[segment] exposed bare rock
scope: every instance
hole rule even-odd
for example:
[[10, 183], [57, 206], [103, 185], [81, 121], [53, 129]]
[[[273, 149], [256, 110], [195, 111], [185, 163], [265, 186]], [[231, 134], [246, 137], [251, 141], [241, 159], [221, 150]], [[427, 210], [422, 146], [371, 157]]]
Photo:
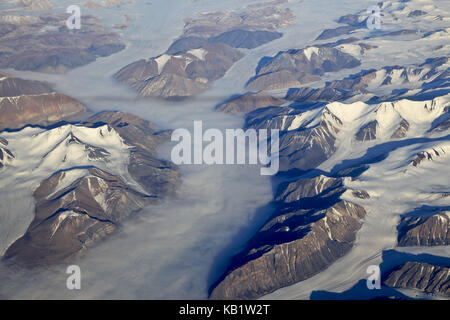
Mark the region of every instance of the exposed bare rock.
[[251, 90], [276, 89], [282, 88], [297, 87], [305, 83], [316, 81], [324, 73], [336, 71], [343, 69], [356, 67], [361, 64], [356, 58], [335, 48], [323, 47], [310, 47], [305, 49], [284, 51], [279, 53], [274, 57], [260, 62], [255, 76], [249, 82], [246, 87]]
[[6, 139], [0, 136], [0, 144], [4, 145], [2, 146], [7, 146], [9, 143]]
[[167, 52], [169, 54], [183, 53], [189, 50], [203, 47], [209, 43], [223, 43], [235, 48], [243, 48], [252, 49], [282, 37], [282, 33], [271, 31], [253, 31], [236, 29], [236, 30], [227, 31], [215, 36], [207, 38], [188, 36], [177, 39], [170, 47]]
[[[439, 119], [447, 104], [446, 98], [439, 97], [432, 100], [420, 101], [400, 100], [400, 101], [369, 104], [359, 102], [351, 103], [343, 103], [337, 102], [326, 104], [304, 104], [276, 107], [272, 106], [255, 110], [246, 114], [245, 128], [260, 129], [280, 129], [279, 148], [279, 172], [300, 173], [314, 169], [333, 155], [340, 145], [341, 137], [347, 134], [353, 135], [353, 141], [359, 146], [361, 142], [369, 142], [373, 145], [374, 140], [384, 141], [405, 137], [409, 129], [405, 119], [406, 117], [410, 123], [422, 122], [422, 116], [416, 118], [413, 114], [433, 115], [434, 119]], [[416, 166], [424, 159], [432, 160], [448, 154], [447, 146], [443, 145], [438, 147], [427, 149], [405, 161], [411, 161], [411, 166]], [[428, 119], [424, 124], [424, 129], [429, 125]], [[355, 119], [358, 125], [354, 127]]]
[[338, 130], [334, 125], [333, 122], [323, 118], [319, 125], [308, 129], [296, 131], [290, 131], [284, 134], [280, 138], [280, 171], [288, 171], [294, 169], [305, 171], [312, 169], [330, 157], [335, 151], [335, 136]]
[[329, 102], [343, 100], [347, 99], [359, 94], [370, 94], [369, 86], [386, 87], [386, 95], [383, 99], [392, 99], [401, 96], [403, 92], [393, 89], [389, 90], [389, 86], [392, 82], [408, 84], [412, 88], [421, 89], [424, 91], [433, 90], [447, 86], [448, 71], [438, 69], [448, 61], [448, 57], [440, 57], [438, 58], [429, 59], [423, 63], [406, 67], [398, 66], [387, 66], [377, 70], [363, 70], [357, 73], [342, 79], [329, 82], [322, 88], [314, 88], [304, 87], [291, 89], [286, 96], [287, 99], [301, 102], [304, 101], [324, 101]]
[[339, 199], [340, 194], [346, 189], [342, 187], [342, 181], [338, 179], [320, 177], [312, 179], [303, 179], [293, 183], [282, 186], [278, 196], [279, 206], [275, 213], [248, 243], [246, 248], [239, 254], [233, 258], [227, 272], [211, 287], [210, 299], [255, 299], [278, 289], [309, 278], [323, 270], [339, 258], [346, 254], [351, 248], [357, 232], [361, 226], [361, 219], [365, 217], [366, 212], [361, 206]]
[[281, 106], [284, 102], [280, 99], [275, 98], [267, 93], [261, 92], [255, 93], [247, 93], [231, 99], [218, 106], [216, 110], [222, 111], [228, 113], [247, 113], [257, 109], [263, 108], [271, 106]]
[[47, 84], [39, 81], [27, 80], [15, 77], [10, 76], [0, 77], [0, 97], [15, 97], [23, 95], [37, 95], [49, 93], [53, 92], [52, 88]]
[[86, 108], [76, 100], [65, 95], [52, 92], [52, 90], [47, 84], [36, 81], [31, 81], [13, 77], [5, 77], [0, 79], [0, 130], [7, 128], [12, 129], [23, 127], [28, 124], [37, 125], [49, 125], [72, 117], [86, 111]]
[[348, 92], [344, 91], [340, 89], [332, 88], [327, 87], [319, 89], [315, 89], [308, 87], [302, 87], [300, 88], [294, 88], [289, 90], [286, 96], [286, 99], [300, 102], [307, 101], [325, 101], [329, 102], [343, 100], [347, 97]]
[[137, 83], [132, 85], [132, 88], [136, 90], [140, 95], [167, 98], [173, 98], [188, 97], [199, 93], [208, 88], [205, 82], [192, 80], [188, 78], [175, 74], [163, 74], [142, 82]]
[[355, 197], [362, 199], [369, 199], [370, 197], [369, 193], [367, 191], [361, 190], [354, 190], [356, 191], [352, 191], [352, 195]]
[[180, 38], [173, 42], [169, 48], [166, 53], [170, 55], [178, 54], [179, 53], [183, 53], [193, 49], [197, 49], [201, 48], [207, 44], [208, 42], [208, 38], [205, 38], [189, 36], [188, 37], [184, 37]]
[[450, 118], [442, 122], [434, 128], [433, 128], [432, 132], [442, 132], [447, 131], [450, 127]]
[[129, 113], [116, 111], [103, 111], [88, 118], [87, 122], [83, 125], [91, 126], [105, 124], [107, 124], [116, 130], [128, 145], [135, 145], [154, 156], [157, 155], [156, 149], [159, 144], [166, 142], [169, 138], [169, 131], [158, 131], [155, 126], [155, 125], [148, 121]]
[[370, 71], [363, 71], [355, 75], [350, 76], [341, 80], [336, 80], [328, 83], [322, 88], [315, 89], [307, 87], [304, 87], [296, 89], [291, 89], [286, 96], [287, 99], [297, 101], [334, 101], [343, 100], [359, 93], [363, 93], [367, 92], [366, 88], [370, 82], [376, 78], [376, 73], [375, 69]]
[[1, 15], [0, 18], [0, 23], [2, 24], [3, 34], [4, 35], [8, 33], [17, 29], [17, 26], [24, 25], [30, 25], [38, 23], [40, 21], [38, 17], [31, 15]]
[[174, 193], [179, 179], [179, 176], [175, 166], [171, 162], [159, 159], [156, 150], [159, 145], [170, 140], [169, 132], [165, 131], [157, 131], [151, 123], [147, 121], [130, 114], [122, 112], [111, 112], [105, 111], [93, 116], [88, 120], [93, 123], [106, 123], [112, 127], [117, 131], [127, 144], [135, 147], [130, 153], [130, 158], [128, 166], [128, 170], [133, 179], [139, 183], [148, 194], [156, 195], [158, 197], [163, 197]]
[[326, 191], [328, 197], [332, 193], [341, 192], [343, 187], [343, 180], [340, 178], [333, 178], [320, 175], [313, 178], [304, 178], [297, 180], [293, 182], [283, 184], [280, 186], [276, 196], [275, 197], [276, 201], [280, 201], [284, 203], [289, 203], [302, 200], [306, 198], [312, 198]]
[[83, 7], [91, 9], [95, 9], [102, 8], [104, 7], [100, 4], [94, 1], [90, 0], [86, 2], [83, 5]]
[[417, 154], [417, 156], [412, 160], [411, 165], [415, 167], [419, 166], [424, 160], [433, 161], [434, 158], [440, 157], [446, 154], [446, 151], [442, 148], [438, 149], [434, 149], [426, 151], [423, 151]]
[[126, 217], [141, 209], [144, 204], [148, 201], [152, 202], [154, 199], [131, 188], [118, 178], [99, 169], [94, 168], [92, 169], [87, 169], [86, 175], [79, 179], [65, 188], [59, 190], [55, 190], [59, 185], [60, 181], [65, 178], [65, 174], [69, 174], [71, 172], [60, 172], [43, 181], [34, 194], [36, 201], [36, 218], [30, 226], [31, 229], [43, 222], [49, 217], [61, 209], [87, 213], [91, 218], [116, 223], [123, 221]]
[[430, 131], [431, 132], [438, 132], [438, 133], [446, 131], [450, 128], [450, 106], [447, 106], [444, 110], [444, 114], [438, 119], [435, 122]]
[[216, 42], [223, 43], [227, 44], [235, 48], [241, 48], [252, 49], [282, 37], [282, 33], [267, 31], [259, 31], [237, 30], [231, 30], [209, 39], [209, 42], [216, 43]]
[[129, 3], [133, 3], [136, 1], [134, 0], [100, 0], [96, 1], [90, 0], [86, 2], [85, 2], [83, 6], [87, 8], [94, 9], [99, 8], [118, 7], [125, 4]]
[[207, 89], [211, 82], [224, 76], [234, 63], [243, 57], [243, 53], [235, 48], [254, 48], [279, 38], [283, 35], [273, 30], [292, 23], [292, 14], [290, 10], [276, 7], [265, 7], [257, 9], [250, 9], [244, 12], [233, 12], [225, 11], [210, 13], [202, 13], [199, 18], [191, 19], [186, 19], [183, 33], [169, 48], [164, 54], [147, 60], [139, 60], [123, 68], [115, 74], [115, 78], [122, 82], [127, 83], [141, 95], [165, 98], [185, 98], [199, 93]]
[[252, 128], [257, 130], [262, 129], [276, 129], [283, 130], [290, 126], [291, 123], [295, 120], [296, 112], [293, 108], [287, 107], [282, 107], [268, 106], [270, 107], [256, 109], [250, 112], [245, 115], [245, 122], [244, 129]]
[[[69, 147], [75, 145], [79, 146], [83, 149], [82, 153], [84, 153], [85, 157], [91, 161], [98, 161], [107, 162], [110, 155], [108, 151], [103, 148], [92, 145], [81, 140], [71, 132], [70, 132], [54, 147], [47, 152], [43, 158], [44, 159], [52, 157], [54, 153], [60, 153], [64, 147], [60, 148], [60, 146], [65, 145], [66, 152], [65, 152], [63, 157], [62, 162], [64, 162], [71, 156], [70, 151], [74, 149]], [[79, 156], [79, 154], [76, 155]]]
[[280, 107], [270, 107], [263, 109], [258, 109], [246, 115], [246, 128], [263, 129], [280, 129], [279, 150], [279, 170], [282, 172], [293, 170], [306, 171], [314, 168], [329, 158], [336, 150], [335, 143], [337, 134], [342, 121], [327, 108], [324, 109], [316, 126], [308, 126], [308, 121], [298, 123], [294, 123], [299, 112], [290, 108]]
[[350, 26], [364, 26], [366, 22], [366, 19], [362, 16], [358, 14], [349, 14], [342, 16], [336, 21], [341, 24], [346, 24]]
[[35, 11], [39, 11], [48, 10], [52, 9], [53, 7], [52, 3], [48, 0], [14, 0], [14, 3], [25, 8], [25, 10]]
[[421, 262], [408, 262], [391, 271], [387, 275], [382, 278], [386, 279], [382, 282], [388, 286], [396, 288], [403, 288], [417, 290], [427, 293], [435, 294], [441, 296], [450, 297], [450, 268]]
[[397, 139], [406, 137], [409, 129], [409, 122], [404, 119], [402, 119], [398, 127], [393, 134], [392, 133], [391, 139]]
[[415, 214], [411, 216], [408, 215], [402, 218], [398, 228], [399, 235], [398, 236], [398, 240], [399, 246], [429, 246], [450, 245], [450, 212], [443, 210], [439, 210], [435, 212], [415, 212]]
[[409, 19], [410, 18], [422, 16], [428, 14], [424, 11], [420, 10], [414, 10], [412, 11], [408, 14]]
[[289, 2], [289, 0], [268, 0], [270, 1], [259, 2], [253, 3], [246, 6], [246, 8], [256, 8], [268, 6], [274, 5], [281, 4]]
[[208, 83], [222, 77], [231, 66], [243, 56], [239, 51], [223, 43], [210, 43], [199, 49], [193, 49], [181, 54], [175, 55], [166, 54], [147, 60], [142, 60], [132, 63], [116, 73], [115, 77], [119, 80], [131, 84], [132, 88], [139, 92], [140, 95], [167, 98], [188, 97], [199, 93], [208, 88]]
[[95, 61], [97, 57], [105, 57], [124, 49], [125, 45], [121, 41], [118, 34], [106, 31], [102, 25], [101, 21], [92, 16], [83, 16], [83, 28], [79, 30], [69, 30], [66, 26], [67, 14], [56, 15], [46, 14], [39, 16], [31, 16], [27, 19], [20, 16], [9, 16], [7, 20], [0, 20], [0, 40], [1, 44], [0, 53], [0, 68], [13, 68], [19, 70], [26, 70], [43, 72], [62, 73], [66, 71], [86, 64]]
[[14, 160], [15, 158], [11, 151], [10, 150], [6, 148], [8, 144], [8, 141], [4, 138], [0, 137], [0, 169], [6, 166]]
[[404, 29], [402, 30], [393, 31], [391, 32], [387, 32], [379, 34], [373, 34], [368, 37], [368, 39], [380, 38], [381, 37], [385, 38], [389, 37], [408, 36], [414, 36], [415, 39], [419, 34], [418, 30], [412, 29]]
[[358, 132], [356, 133], [355, 138], [358, 141], [368, 141], [373, 140], [377, 138], [377, 129], [379, 126], [378, 121], [374, 120], [362, 126]]
[[293, 23], [292, 19], [294, 16], [290, 9], [286, 9], [278, 7], [267, 7], [258, 9], [248, 10], [241, 12], [236, 12], [222, 11], [202, 14], [199, 18], [189, 19], [185, 19], [184, 36], [193, 36], [206, 38], [217, 35], [230, 30], [240, 29], [243, 30], [275, 30]]
[[332, 38], [350, 34], [358, 29], [365, 28], [366, 26], [367, 17], [363, 15], [359, 14], [348, 14], [340, 17], [337, 21], [340, 24], [346, 24], [343, 26], [339, 26], [335, 28], [325, 29], [315, 40], [324, 40]]
[[58, 190], [59, 182], [65, 178], [66, 172], [60, 172], [43, 181], [34, 194], [36, 201], [36, 216], [25, 235], [8, 248], [5, 254], [5, 259], [12, 259], [30, 266], [49, 264], [66, 260], [81, 252], [93, 243], [116, 230], [118, 224], [126, 218], [139, 210], [154, 199], [131, 188], [118, 178], [98, 169], [87, 169], [84, 176], [63, 189]]
[[[187, 75], [192, 79], [201, 78], [205, 78], [209, 80], [216, 80], [222, 77], [234, 63], [242, 58], [243, 54], [239, 51], [225, 44], [219, 43], [205, 45], [203, 49], [205, 52], [204, 60], [201, 59], [195, 60], [187, 66], [186, 71]], [[197, 54], [194, 50], [191, 54]]]
[[132, 63], [122, 69], [115, 74], [115, 78], [122, 82], [125, 82], [130, 84], [145, 80], [158, 75], [158, 63], [153, 59], [147, 60], [143, 59]]
[[[361, 40], [360, 39], [355, 37], [347, 37], [349, 38], [345, 38], [339, 39], [333, 42], [317, 44], [316, 46], [319, 47], [337, 47], [341, 45], [350, 44], [351, 44]], [[367, 49], [365, 50], [372, 48], [372, 46], [362, 42], [361, 42], [356, 45], [359, 45], [362, 49], [365, 48]]]
[[[43, 134], [51, 142], [42, 153], [41, 164], [51, 164], [56, 172], [43, 180], [34, 192], [35, 206], [35, 217], [24, 235], [12, 244], [7, 250], [3, 258], [9, 261], [30, 267], [64, 262], [82, 253], [86, 249], [120, 228], [122, 222], [138, 213], [143, 207], [161, 202], [164, 197], [174, 193], [179, 177], [175, 165], [168, 161], [158, 159], [156, 149], [160, 144], [169, 140], [169, 132], [159, 131], [149, 122], [127, 113], [107, 111], [91, 116], [86, 123], [66, 124], [41, 132], [31, 137], [38, 140]], [[0, 152], [7, 143], [3, 138], [0, 142]], [[129, 156], [123, 158], [123, 153]]]
[[317, 81], [320, 79], [319, 77], [310, 75], [302, 77], [301, 82], [298, 78], [297, 75], [288, 70], [280, 70], [273, 72], [263, 74], [251, 80], [246, 87], [247, 89], [252, 90], [273, 90], [294, 87], [298, 87], [305, 83]]
[[326, 29], [315, 39], [318, 40], [324, 40], [336, 37], [343, 35], [347, 35], [354, 31], [358, 29], [358, 27], [352, 26], [340, 26], [333, 29]]
[[23, 127], [28, 124], [39, 125], [49, 125], [67, 119], [87, 110], [77, 100], [61, 94], [53, 93], [52, 94], [34, 95], [14, 97], [8, 97], [0, 98], [0, 108], [1, 112], [0, 119], [0, 129], [10, 128], [10, 129]]

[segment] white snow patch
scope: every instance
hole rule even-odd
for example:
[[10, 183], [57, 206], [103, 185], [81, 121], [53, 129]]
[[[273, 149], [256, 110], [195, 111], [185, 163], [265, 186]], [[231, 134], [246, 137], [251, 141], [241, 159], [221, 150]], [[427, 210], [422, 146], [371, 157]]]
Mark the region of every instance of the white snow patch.
[[315, 47], [309, 47], [305, 49], [304, 48], [303, 52], [307, 59], [310, 60], [311, 60], [311, 58], [312, 54], [319, 55], [320, 49], [321, 48]]
[[167, 54], [163, 54], [153, 60], [157, 61], [156, 62], [158, 66], [158, 73], [160, 74], [162, 71], [167, 62], [172, 58], [172, 56]]
[[207, 52], [205, 49], [201, 48], [197, 49], [193, 49], [188, 51], [188, 53], [196, 57], [201, 60], [205, 60], [205, 59]]

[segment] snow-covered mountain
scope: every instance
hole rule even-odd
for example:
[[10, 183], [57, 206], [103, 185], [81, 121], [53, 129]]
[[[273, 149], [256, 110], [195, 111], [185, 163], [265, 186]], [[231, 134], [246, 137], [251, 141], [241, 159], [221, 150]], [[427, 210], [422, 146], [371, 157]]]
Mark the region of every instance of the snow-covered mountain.
[[[402, 65], [382, 65], [376, 68], [365, 69], [374, 53], [384, 54], [388, 63], [390, 44], [397, 40], [421, 43], [439, 35], [442, 45], [436, 51], [448, 47], [449, 38], [429, 22], [429, 13], [415, 9], [419, 2], [410, 1], [402, 3], [384, 2], [379, 5], [386, 28], [368, 35], [364, 13], [342, 16], [337, 23], [347, 25], [325, 30], [315, 39], [317, 44], [301, 49], [292, 48], [262, 59], [246, 86], [249, 91], [217, 107], [224, 112], [245, 112], [245, 128], [280, 129], [280, 168], [282, 181], [274, 195], [275, 212], [252, 237], [243, 249], [231, 259], [227, 269], [211, 288], [210, 298], [243, 299], [260, 297], [269, 293], [268, 298], [340, 297], [338, 293], [313, 291], [322, 283], [333, 291], [340, 288], [351, 279], [355, 286], [347, 291], [340, 289], [342, 298], [353, 297], [360, 291], [360, 298], [378, 296], [358, 286], [358, 280], [364, 279], [364, 268], [378, 260], [377, 255], [397, 247], [448, 246], [448, 178], [450, 174], [448, 163], [450, 100], [448, 92], [448, 50], [437, 56]], [[408, 274], [410, 259], [405, 270], [386, 258], [382, 262], [392, 267], [383, 269], [384, 285], [433, 293], [439, 296], [448, 296], [448, 276], [438, 283], [443, 290], [432, 290], [424, 284], [419, 284], [418, 275]], [[417, 16], [426, 16], [428, 32], [406, 29]], [[439, 264], [428, 266], [438, 271], [427, 274], [431, 283], [436, 284], [441, 274]], [[357, 214], [354, 222], [342, 221], [353, 215], [347, 210], [356, 205], [363, 214]], [[396, 278], [404, 276], [412, 277], [408, 285]], [[348, 226], [339, 232], [334, 221]], [[347, 211], [335, 208], [342, 200]], [[439, 11], [436, 6], [425, 5], [426, 9]], [[333, 218], [328, 212], [338, 212], [339, 219]], [[394, 291], [393, 296], [404, 297], [403, 293]], [[273, 100], [267, 99], [271, 94], [277, 97]], [[393, 271], [396, 266], [400, 268], [397, 274]], [[345, 68], [351, 68], [349, 72], [341, 72]], [[445, 254], [441, 259], [445, 265]]]
[[149, 123], [134, 116], [123, 113], [105, 112], [91, 117], [88, 122], [58, 125], [54, 128], [38, 127], [26, 127], [18, 131], [2, 132], [1, 149], [2, 160], [1, 179], [3, 201], [0, 205], [2, 214], [0, 250], [5, 259], [30, 266], [57, 263], [77, 255], [97, 241], [116, 230], [121, 222], [150, 204], [157, 204], [164, 195], [173, 192], [178, 175], [171, 163], [156, 159], [154, 148], [168, 137], [163, 133], [156, 133]]
[[[87, 1], [83, 6], [83, 30], [67, 31], [61, 10], [72, 4], [70, 0], [0, 2], [0, 69], [0, 76], [0, 297], [65, 298], [305, 299], [448, 298], [450, 278], [449, 213], [450, 178], [449, 3], [443, 0], [373, 1], [363, 0], [336, 1], [326, 0], [281, 1], [248, 0], [204, 1], [172, 0], [173, 6], [161, 1]], [[262, 177], [249, 166], [175, 166], [166, 157], [170, 129], [188, 128], [201, 119], [208, 128], [280, 129], [280, 172], [274, 178]], [[79, 263], [87, 280], [81, 292], [69, 292], [64, 288], [66, 263]], [[369, 266], [380, 266], [382, 289], [370, 291], [366, 285]], [[380, 9], [381, 24], [372, 29], [373, 13]], [[33, 267], [34, 277], [23, 276], [21, 266]], [[89, 107], [96, 115], [82, 115]]]
[[[291, 115], [282, 107], [273, 108], [280, 113], [273, 112], [260, 118], [258, 110], [251, 112], [247, 117], [250, 126], [261, 128], [283, 128], [280, 138], [280, 170], [291, 173], [295, 181], [279, 187], [276, 202], [278, 209], [274, 214], [249, 242], [247, 248], [233, 259], [229, 268], [219, 283], [213, 287], [211, 298], [255, 298], [279, 288], [307, 279], [318, 273], [349, 252], [351, 247], [358, 244], [354, 235], [360, 228], [359, 222], [369, 218], [377, 207], [386, 207], [386, 201], [391, 198], [392, 217], [403, 217], [401, 223], [389, 225], [399, 229], [399, 245], [447, 245], [448, 218], [440, 213], [438, 202], [445, 204], [445, 196], [439, 200], [430, 198], [427, 205], [437, 206], [431, 217], [419, 210], [415, 218], [395, 212], [395, 206], [406, 206], [415, 193], [411, 188], [410, 183], [420, 175], [428, 178], [421, 181], [422, 187], [428, 194], [447, 191], [446, 178], [450, 172], [441, 166], [448, 163], [449, 141], [448, 132], [439, 130], [449, 115], [450, 95], [426, 101], [400, 100], [369, 105], [363, 102], [349, 103], [335, 102], [322, 106], [315, 105], [309, 109], [290, 109]], [[384, 190], [372, 187], [371, 183], [384, 185], [387, 181], [394, 188], [387, 197]], [[315, 225], [324, 219], [330, 228], [327, 235], [325, 225], [317, 232]], [[357, 206], [357, 214], [349, 212], [352, 206]], [[339, 218], [327, 215], [337, 210]], [[357, 218], [352, 221], [342, 221], [348, 216]], [[310, 237], [315, 237], [314, 244], [308, 245]], [[379, 167], [374, 177], [372, 166]], [[348, 226], [342, 230], [335, 229], [343, 225]], [[413, 233], [417, 242], [410, 240]], [[391, 238], [397, 234], [394, 229]]]

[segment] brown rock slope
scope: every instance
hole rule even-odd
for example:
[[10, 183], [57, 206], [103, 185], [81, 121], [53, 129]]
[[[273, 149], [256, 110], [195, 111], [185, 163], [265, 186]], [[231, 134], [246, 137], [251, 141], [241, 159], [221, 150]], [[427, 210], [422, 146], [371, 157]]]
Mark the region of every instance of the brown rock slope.
[[0, 169], [7, 165], [13, 160], [15, 159], [15, 156], [13, 154], [7, 147], [9, 143], [7, 140], [1, 137], [0, 138]]
[[261, 110], [256, 110], [246, 115], [246, 128], [263, 129], [281, 129], [279, 145], [279, 156], [280, 171], [285, 172], [294, 170], [299, 171], [306, 171], [314, 168], [329, 158], [336, 151], [336, 136], [342, 125], [342, 121], [327, 108], [324, 108], [317, 125], [312, 126], [308, 126], [308, 122], [303, 122], [299, 124], [297, 130], [291, 130], [285, 131], [294, 121], [298, 112], [291, 114], [288, 113], [293, 110], [287, 107], [271, 107]]
[[391, 271], [386, 276], [385, 274], [383, 283], [388, 286], [396, 288], [401, 288], [417, 290], [427, 293], [436, 294], [441, 296], [450, 297], [450, 268], [430, 264], [421, 262], [408, 262]]
[[252, 49], [280, 38], [282, 34], [273, 30], [291, 24], [292, 14], [290, 10], [276, 7], [269, 7], [257, 9], [249, 9], [244, 12], [219, 12], [202, 14], [198, 19], [186, 19], [183, 34], [175, 40], [165, 53], [150, 59], [143, 59], [127, 65], [115, 74], [115, 78], [122, 82], [127, 83], [141, 95], [163, 98], [185, 98], [199, 93], [207, 89], [212, 82], [224, 76], [234, 63], [241, 59], [244, 55], [238, 48]]
[[26, 70], [42, 72], [62, 73], [74, 68], [85, 65], [95, 60], [99, 57], [105, 57], [124, 49], [125, 45], [121, 41], [119, 35], [108, 31], [102, 26], [102, 22], [93, 16], [82, 16], [83, 25], [81, 30], [69, 30], [66, 25], [66, 21], [69, 15], [63, 14], [58, 15], [50, 14], [45, 14], [38, 16], [24, 16], [14, 15], [3, 17], [0, 21], [0, 41], [1, 45], [0, 68], [13, 68], [19, 70]]
[[[88, 247], [94, 242], [115, 231], [118, 224], [128, 216], [139, 210], [145, 205], [150, 203], [153, 199], [128, 187], [125, 183], [116, 177], [101, 170], [93, 168], [88, 169], [84, 177], [75, 181], [68, 186], [54, 193], [59, 181], [65, 177], [66, 172], [60, 172], [43, 181], [34, 194], [36, 202], [36, 216], [25, 235], [9, 247], [5, 255], [6, 259], [14, 257], [27, 265], [37, 265], [54, 263], [71, 257]], [[99, 203], [98, 199], [102, 199], [103, 203]]]
[[0, 130], [7, 128], [12, 129], [23, 127], [28, 124], [35, 125], [48, 125], [68, 119], [78, 114], [86, 111], [86, 108], [76, 100], [68, 96], [54, 92], [47, 84], [36, 81], [32, 81], [10, 76], [0, 74]]
[[93, 166], [72, 167], [59, 170], [43, 181], [34, 192], [35, 204], [35, 217], [25, 234], [7, 249], [4, 259], [27, 266], [36, 266], [63, 262], [78, 255], [97, 242], [118, 229], [123, 221], [139, 212], [145, 206], [159, 203], [166, 195], [173, 194], [179, 177], [175, 167], [172, 163], [157, 158], [155, 148], [168, 139], [168, 132], [158, 132], [149, 122], [129, 114], [120, 112], [103, 112], [90, 118], [90, 121], [79, 125], [90, 127], [107, 126], [109, 131], [115, 130], [129, 148], [128, 173], [136, 183], [129, 181], [99, 168], [103, 162], [108, 162], [110, 152], [104, 148], [86, 144], [72, 133], [51, 150], [61, 149], [72, 144], [82, 145]]
[[255, 299], [281, 288], [306, 279], [322, 271], [352, 248], [357, 232], [366, 213], [363, 207], [345, 200], [340, 200], [340, 196], [345, 190], [341, 179], [329, 178], [322, 176], [310, 179], [303, 179], [282, 185], [276, 199], [278, 204], [278, 208], [275, 213], [250, 240], [244, 250], [232, 259], [230, 266], [223, 276], [211, 287], [210, 299]]
[[271, 106], [279, 106], [283, 104], [283, 101], [263, 92], [258, 92], [256, 93], [247, 93], [234, 98], [230, 99], [217, 107], [217, 111], [222, 111], [228, 113], [247, 113], [253, 111], [257, 109], [263, 108]]
[[316, 88], [304, 87], [290, 89], [285, 99], [301, 102], [306, 101], [323, 101], [327, 102], [343, 100], [347, 99], [359, 94], [368, 94], [371, 98], [369, 87], [371, 85], [379, 85], [381, 89], [385, 88], [386, 95], [384, 99], [392, 99], [402, 96], [398, 91], [389, 87], [393, 80], [402, 82], [408, 84], [409, 88], [421, 89], [425, 91], [428, 89], [435, 89], [446, 85], [445, 79], [448, 78], [449, 70], [440, 70], [440, 67], [448, 61], [447, 57], [429, 58], [423, 63], [406, 67], [398, 66], [386, 66], [377, 70], [374, 69], [362, 71], [342, 79], [329, 82], [322, 88]]

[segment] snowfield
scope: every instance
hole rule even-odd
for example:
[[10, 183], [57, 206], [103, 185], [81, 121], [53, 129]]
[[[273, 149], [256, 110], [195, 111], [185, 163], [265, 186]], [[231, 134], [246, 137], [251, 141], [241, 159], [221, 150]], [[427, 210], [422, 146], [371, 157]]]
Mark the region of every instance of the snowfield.
[[[66, 265], [53, 266], [28, 273], [14, 272], [0, 264], [0, 296], [11, 298], [96, 299], [207, 299], [209, 286], [225, 271], [230, 258], [238, 252], [271, 214], [274, 183], [268, 177], [260, 176], [258, 167], [234, 166], [180, 166], [182, 182], [176, 197], [166, 200], [162, 205], [145, 209], [139, 221], [126, 222], [118, 235], [92, 249], [73, 263], [81, 266], [83, 291], [66, 291]], [[299, 113], [285, 131], [297, 130], [303, 126], [312, 127], [320, 123], [326, 109], [342, 121], [337, 136], [337, 152], [317, 168], [328, 173], [344, 164], [357, 164], [382, 155], [384, 160], [372, 164], [357, 180], [347, 179], [344, 183], [351, 189], [368, 191], [370, 199], [357, 199], [346, 193], [343, 197], [365, 207], [367, 215], [351, 252], [314, 277], [274, 292], [263, 299], [309, 299], [318, 291], [337, 293], [345, 292], [367, 277], [366, 267], [383, 263], [386, 253], [392, 250], [414, 254], [426, 253], [450, 258], [450, 247], [397, 248], [397, 227], [401, 214], [422, 206], [450, 206], [450, 198], [439, 194], [450, 193], [450, 132], [429, 132], [432, 122], [441, 116], [450, 102], [450, 94], [426, 101], [397, 100], [376, 104], [364, 103], [358, 96], [344, 103], [335, 102]], [[261, 58], [294, 48], [309, 48], [305, 53], [310, 59], [317, 51], [315, 38], [325, 29], [340, 26], [334, 21], [343, 15], [365, 11], [375, 1], [363, 0], [293, 0], [280, 6], [292, 8], [296, 24], [282, 29], [284, 37], [252, 50], [245, 50], [246, 56], [235, 64], [222, 79], [215, 81], [209, 90], [183, 102], [138, 99], [130, 89], [112, 79], [113, 74], [129, 63], [144, 58], [157, 57], [159, 72], [170, 57], [162, 54], [182, 32], [184, 18], [193, 17], [199, 12], [240, 9], [256, 0], [198, 1], [185, 0], [153, 1], [138, 0], [134, 3], [103, 9], [84, 9], [83, 13], [98, 15], [109, 26], [122, 22], [125, 13], [133, 20], [128, 28], [120, 31], [128, 47], [123, 51], [61, 75], [55, 75], [9, 70], [4, 71], [27, 79], [44, 80], [54, 84], [55, 90], [78, 99], [92, 111], [117, 110], [130, 112], [163, 128], [192, 128], [195, 120], [203, 120], [203, 128], [241, 128], [244, 123], [243, 115], [230, 115], [214, 111], [214, 107], [234, 94], [242, 94], [246, 83], [254, 74]], [[0, 136], [9, 140], [8, 148], [16, 158], [7, 166], [0, 169], [0, 255], [25, 232], [34, 216], [33, 192], [41, 181], [56, 171], [76, 167], [60, 184], [60, 189], [86, 173], [82, 168], [93, 165], [120, 177], [128, 183], [133, 183], [127, 171], [128, 147], [116, 132], [104, 126], [95, 128], [67, 125], [48, 130], [27, 127], [18, 132], [1, 132]], [[376, 37], [364, 41], [375, 48], [361, 54], [351, 45], [343, 45], [342, 50], [361, 58], [362, 66], [353, 69], [327, 73], [318, 81], [307, 86], [320, 87], [327, 82], [345, 77], [365, 69], [380, 69], [385, 66], [412, 66], [433, 57], [450, 56], [449, 20], [450, 1], [413, 0], [408, 2], [385, 1], [382, 10], [387, 13], [381, 29], [386, 32], [412, 28], [420, 30], [442, 30], [423, 37], [416, 35], [392, 38]], [[89, 158], [84, 146], [66, 143], [71, 133], [84, 143], [108, 150], [107, 161]], [[380, 95], [405, 87], [399, 74], [393, 73], [390, 86], [380, 87], [376, 78], [371, 84], [369, 95]], [[369, 141], [355, 141], [354, 136], [362, 126], [375, 120], [380, 124], [377, 139]], [[411, 165], [418, 152], [440, 150], [439, 155], [416, 166]], [[410, 125], [406, 138], [392, 140], [391, 136], [403, 119]], [[419, 9], [429, 12], [426, 17], [406, 22], [407, 14]], [[53, 1], [56, 10], [64, 10], [73, 0]], [[367, 29], [351, 34], [363, 39], [371, 35]], [[194, 49], [191, 54], [203, 60], [206, 52]], [[159, 150], [162, 157], [168, 158], [170, 151], [169, 147]], [[407, 89], [419, 83], [416, 77]], [[284, 90], [273, 92], [283, 96]]]

